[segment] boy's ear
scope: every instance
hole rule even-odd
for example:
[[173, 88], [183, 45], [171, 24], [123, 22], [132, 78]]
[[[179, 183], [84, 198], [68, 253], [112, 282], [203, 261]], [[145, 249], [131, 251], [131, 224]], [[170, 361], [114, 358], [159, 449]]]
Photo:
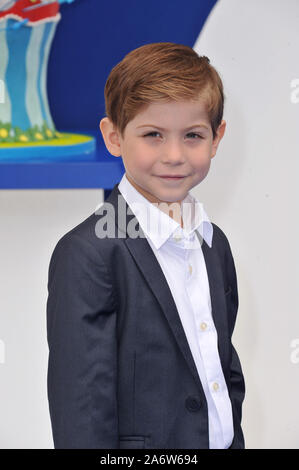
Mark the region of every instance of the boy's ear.
[[120, 143], [119, 134], [118, 130], [116, 129], [114, 125], [108, 117], [104, 117], [100, 122], [99, 128], [100, 128], [105, 144], [107, 148], [111, 155], [116, 156], [116, 157], [121, 155]]
[[226, 126], [226, 121], [222, 120], [220, 125], [218, 127], [215, 138], [214, 139], [212, 145], [212, 149], [211, 158], [213, 158], [216, 154], [218, 146], [225, 132]]

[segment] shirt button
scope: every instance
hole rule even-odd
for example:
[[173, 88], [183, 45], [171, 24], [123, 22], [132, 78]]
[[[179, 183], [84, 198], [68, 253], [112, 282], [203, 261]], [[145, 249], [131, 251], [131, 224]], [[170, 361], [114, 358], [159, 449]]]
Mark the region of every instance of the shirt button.
[[205, 331], [207, 327], [207, 323], [203, 322], [200, 324], [200, 329], [203, 331]]
[[188, 269], [189, 267], [189, 273], [192, 274], [192, 266], [190, 263]]
[[174, 238], [175, 242], [178, 242], [182, 240], [182, 237], [178, 236], [175, 236]]
[[214, 382], [212, 386], [214, 391], [218, 391], [219, 387], [219, 384], [216, 382]]

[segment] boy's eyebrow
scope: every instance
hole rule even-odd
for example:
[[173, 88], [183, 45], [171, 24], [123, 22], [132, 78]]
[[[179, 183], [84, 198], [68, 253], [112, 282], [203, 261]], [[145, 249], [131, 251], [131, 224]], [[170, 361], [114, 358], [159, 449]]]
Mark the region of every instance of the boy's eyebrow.
[[[147, 124], [143, 125], [137, 126], [137, 128], [148, 127], [153, 127], [163, 131], [167, 130], [163, 128], [155, 125], [153, 124]], [[185, 129], [185, 130], [189, 130], [194, 128], [197, 127], [203, 127], [207, 129], [209, 129], [209, 127], [202, 123], [198, 124], [196, 124]]]

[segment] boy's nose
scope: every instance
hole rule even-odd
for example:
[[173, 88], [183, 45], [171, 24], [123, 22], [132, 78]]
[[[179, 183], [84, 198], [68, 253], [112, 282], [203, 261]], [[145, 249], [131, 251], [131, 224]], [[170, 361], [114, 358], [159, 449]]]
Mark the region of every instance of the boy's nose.
[[163, 161], [175, 163], [182, 162], [184, 162], [184, 157], [183, 150], [180, 145], [179, 146], [176, 142], [172, 142], [165, 146], [164, 150]]

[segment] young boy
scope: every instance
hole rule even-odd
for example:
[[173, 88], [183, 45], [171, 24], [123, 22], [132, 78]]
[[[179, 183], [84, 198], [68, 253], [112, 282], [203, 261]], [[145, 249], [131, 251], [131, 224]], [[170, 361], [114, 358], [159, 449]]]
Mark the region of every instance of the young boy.
[[116, 157], [122, 156], [126, 172], [98, 210], [59, 240], [52, 255], [49, 270], [47, 317], [49, 351], [48, 394], [55, 448], [154, 448], [159, 449], [244, 448], [244, 441], [241, 426], [241, 409], [245, 391], [240, 362], [231, 341], [238, 308], [238, 297], [236, 273], [229, 242], [220, 228], [209, 220], [201, 204], [188, 192], [205, 178], [225, 129], [226, 122], [222, 120], [224, 95], [221, 79], [206, 56], [199, 57], [192, 48], [174, 43], [156, 43], [145, 45], [134, 50], [112, 69], [105, 86], [106, 116], [100, 121], [100, 129], [109, 152]]

